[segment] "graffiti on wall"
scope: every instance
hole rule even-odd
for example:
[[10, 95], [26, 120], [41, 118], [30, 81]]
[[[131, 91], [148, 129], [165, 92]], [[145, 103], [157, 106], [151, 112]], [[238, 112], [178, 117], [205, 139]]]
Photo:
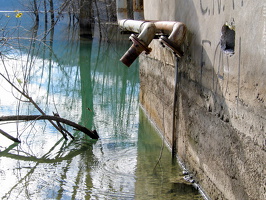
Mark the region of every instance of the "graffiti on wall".
[[[224, 52], [220, 47], [220, 43], [215, 44], [209, 40], [201, 40], [201, 50], [200, 73], [200, 78], [199, 82], [203, 87], [207, 86], [203, 84], [205, 76], [204, 78], [204, 73], [211, 70], [212, 72], [211, 78], [209, 82], [209, 89], [211, 89], [212, 93], [212, 99], [216, 99], [216, 94], [221, 95], [224, 97], [229, 94], [229, 84], [232, 65], [230, 62], [230, 56], [224, 53]], [[242, 61], [241, 52], [241, 45], [242, 47], [241, 36], [236, 41], [238, 45], [237, 54], [233, 56], [237, 56], [238, 63], [233, 67], [237, 68], [236, 81], [237, 85], [236, 87], [237, 89], [235, 94], [235, 98], [237, 105], [237, 110], [238, 110], [240, 99], [240, 90], [241, 70], [243, 65]], [[208, 111], [213, 113], [225, 122], [230, 122], [229, 114], [224, 111], [225, 106], [225, 102], [220, 102], [217, 104], [218, 101], [214, 100], [212, 105], [208, 103]], [[208, 95], [204, 94], [208, 102], [211, 98], [208, 93]], [[209, 57], [210, 52], [214, 51], [213, 57]]]
[[[227, 9], [228, 9], [223, 2], [223, 0], [200, 0], [200, 6], [201, 12], [204, 16], [206, 14], [210, 15], [219, 14]], [[241, 6], [242, 8], [244, 4], [244, 0], [239, 1], [237, 0], [231, 0], [231, 6], [230, 4], [226, 4], [230, 6], [230, 9], [232, 9], [234, 10], [236, 6]]]
[[[230, 78], [229, 79], [231, 69], [230, 56], [238, 56], [238, 61], [237, 68], [237, 82], [238, 86], [237, 92], [235, 95], [237, 103], [239, 100], [240, 90], [240, 74], [242, 65], [241, 60], [241, 37], [235, 38], [235, 23], [233, 17], [230, 22], [225, 22], [221, 29], [220, 41], [218, 43], [209, 38], [203, 38], [201, 41], [201, 52], [200, 59], [201, 57], [200, 66], [200, 81], [202, 85], [202, 83], [205, 71], [212, 70], [212, 78], [211, 85], [209, 85], [214, 93], [222, 93], [223, 96], [227, 95], [228, 91], [229, 82]], [[202, 15], [208, 15], [210, 16], [223, 14], [225, 12], [227, 13], [240, 8], [244, 7], [244, 0], [200, 0], [198, 6], [199, 9]], [[234, 55], [235, 48], [235, 41], [238, 44], [237, 55]], [[234, 33], [232, 39], [228, 38], [231, 32]], [[228, 54], [228, 50], [233, 51]], [[226, 34], [222, 33], [227, 30]], [[213, 57], [209, 57], [209, 55], [213, 55]], [[233, 48], [226, 48], [231, 46]], [[209, 52], [215, 52], [213, 54]], [[266, 42], [266, 35], [265, 40]]]
[[[220, 47], [220, 43], [215, 46], [214, 57], [210, 59], [206, 52], [210, 52], [213, 50], [212, 43], [210, 40], [202, 40], [201, 56], [200, 69], [200, 75], [201, 79], [200, 82], [202, 82], [202, 79], [205, 68], [208, 68], [208, 64], [213, 66], [213, 75], [212, 88], [215, 92], [217, 89], [218, 82], [219, 80], [223, 81], [227, 81], [226, 78], [226, 74], [230, 72], [229, 66], [230, 68], [229, 60], [229, 56], [224, 53], [221, 49]], [[225, 87], [225, 94], [227, 89]]]

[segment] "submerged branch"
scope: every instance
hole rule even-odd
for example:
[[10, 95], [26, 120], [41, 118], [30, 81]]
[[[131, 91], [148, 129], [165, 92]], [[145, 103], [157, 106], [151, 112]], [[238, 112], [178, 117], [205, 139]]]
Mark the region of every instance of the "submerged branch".
[[16, 142], [20, 143], [20, 141], [16, 138], [15, 138], [4, 131], [0, 129], [0, 134], [4, 135], [6, 137], [14, 142]]
[[14, 115], [12, 116], [2, 116], [0, 117], [0, 121], [11, 121], [22, 120], [26, 121], [37, 120], [46, 120], [59, 122], [71, 126], [87, 135], [93, 139], [98, 139], [99, 137], [99, 136], [96, 130], [92, 131], [83, 126], [80, 125], [74, 122], [57, 116], [47, 115]]

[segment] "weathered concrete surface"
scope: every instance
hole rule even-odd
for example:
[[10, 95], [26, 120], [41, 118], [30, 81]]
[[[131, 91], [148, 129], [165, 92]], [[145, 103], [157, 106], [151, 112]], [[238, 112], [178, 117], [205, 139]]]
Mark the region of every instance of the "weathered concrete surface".
[[[266, 199], [266, 100], [266, 1], [260, 1], [234, 0], [230, 1], [220, 0], [192, 0], [188, 1], [180, 0], [144, 0], [144, 7], [145, 19], [154, 20], [169, 20], [180, 21], [186, 24], [189, 30], [186, 41], [183, 47], [185, 55], [180, 62], [180, 88], [178, 97], [179, 101], [177, 141], [178, 154], [194, 174], [197, 180], [212, 199], [262, 199]], [[172, 116], [174, 81], [174, 67], [175, 59], [169, 50], [161, 48], [157, 40], [153, 40], [151, 46], [153, 50], [149, 56], [144, 55], [140, 56], [140, 75], [141, 85], [140, 100], [142, 105], [161, 131], [166, 133], [167, 140], [171, 144], [172, 132]], [[222, 27], [226, 22], [235, 24], [235, 54], [231, 57], [225, 54], [219, 45]]]

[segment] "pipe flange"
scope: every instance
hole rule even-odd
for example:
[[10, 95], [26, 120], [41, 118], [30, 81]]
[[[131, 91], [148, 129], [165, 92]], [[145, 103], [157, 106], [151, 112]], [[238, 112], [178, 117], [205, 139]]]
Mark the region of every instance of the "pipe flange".
[[133, 34], [131, 34], [131, 36], [129, 38], [133, 43], [135, 46], [139, 46], [144, 52], [145, 50], [145, 53], [146, 55], [150, 53], [152, 50], [151, 48], [150, 48], [136, 36]]
[[173, 42], [165, 36], [161, 36], [159, 40], [164, 48], [166, 45], [169, 48], [173, 51], [174, 55], [180, 58], [183, 56], [183, 51]]

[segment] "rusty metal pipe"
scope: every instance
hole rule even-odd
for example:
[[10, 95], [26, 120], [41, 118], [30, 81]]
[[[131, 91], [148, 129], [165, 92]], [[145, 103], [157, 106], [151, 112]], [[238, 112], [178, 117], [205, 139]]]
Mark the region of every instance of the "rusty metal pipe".
[[[139, 33], [138, 37], [132, 36], [131, 34], [130, 39], [132, 40], [133, 44], [120, 60], [126, 65], [130, 66], [139, 55], [144, 51], [148, 54], [152, 50], [148, 46], [154, 37], [156, 33], [159, 34], [170, 35], [167, 39], [164, 35], [161, 39], [162, 43], [167, 46], [174, 51], [174, 53], [180, 57], [182, 56], [179, 47], [183, 42], [185, 38], [186, 32], [186, 25], [180, 22], [170, 21], [155, 21], [135, 20], [131, 20], [127, 19], [127, 0], [116, 0], [117, 6], [118, 25], [125, 31], [129, 31], [135, 33]], [[143, 0], [134, 0], [134, 11], [140, 9], [143, 5]]]
[[129, 49], [122, 57], [120, 60], [121, 61], [127, 66], [129, 67], [137, 58], [144, 50], [146, 54], [150, 53], [151, 49], [149, 48], [148, 47], [150, 43], [154, 37], [156, 32], [156, 28], [154, 24], [154, 23], [142, 21], [130, 20], [120, 20], [119, 23], [120, 27], [122, 23], [122, 27], [129, 31], [137, 33], [140, 33], [138, 37], [134, 36], [136, 35], [131, 35], [130, 38], [132, 40], [133, 44]]
[[[140, 33], [140, 34], [142, 38], [140, 39], [144, 39], [144, 33], [150, 33], [149, 31], [142, 32], [145, 26], [146, 30], [150, 29], [151, 26], [153, 30], [154, 28], [155, 29], [155, 33], [160, 34], [169, 35], [168, 39], [172, 41], [170, 42], [176, 43], [178, 46], [182, 44], [185, 38], [187, 28], [186, 28], [185, 24], [181, 23], [182, 22], [166, 21], [148, 21], [134, 20], [124, 19], [118, 21], [119, 26], [124, 30], [136, 33]], [[151, 32], [153, 35], [153, 31]]]
[[185, 25], [186, 24], [180, 23], [182, 22], [166, 21], [156, 21], [154, 23], [156, 27], [156, 32], [164, 34], [169, 35], [168, 39], [172, 42], [176, 44], [178, 46], [180, 46], [184, 41], [187, 29]]
[[146, 21], [132, 20], [126, 19], [124, 20], [119, 20], [118, 23], [122, 30], [127, 31], [133, 32], [135, 33], [139, 33], [139, 34], [138, 38], [143, 41], [146, 45], [149, 45], [156, 33], [156, 27], [154, 23], [152, 22]]
[[[150, 51], [150, 47], [149, 49], [148, 46], [154, 37], [155, 33], [155, 27], [153, 23], [142, 21], [132, 20], [128, 20], [127, 7], [127, 1], [125, 0], [116, 0], [117, 10], [117, 17], [119, 26], [124, 30], [136, 33], [140, 33], [138, 37], [136, 37], [133, 35], [129, 38], [132, 40], [133, 44], [120, 60], [125, 64], [125, 65], [130, 66], [139, 55], [144, 51], [147, 53], [151, 52]], [[140, 11], [142, 12], [142, 14], [136, 14], [135, 18], [140, 18], [141, 15], [143, 15], [143, 2], [142, 0], [134, 0], [133, 4], [134, 12], [135, 13], [136, 11], [136, 13]]]
[[[161, 36], [160, 40], [164, 45], [169, 47], [178, 57], [182, 57], [183, 53], [180, 49], [180, 46], [183, 42], [185, 38], [186, 32], [186, 25], [180, 22], [160, 21], [149, 21], [127, 20], [119, 20], [119, 26], [124, 30], [136, 33], [140, 33], [137, 39], [133, 41], [131, 36], [133, 44], [120, 60], [129, 67], [140, 54], [145, 51], [147, 55], [150, 51], [148, 47], [150, 43], [154, 37], [156, 33], [159, 34], [169, 35], [169, 37]], [[140, 45], [140, 43], [143, 44], [144, 45]]]
[[122, 30], [127, 31], [133, 32], [135, 33], [139, 33], [141, 32], [143, 28], [143, 24], [146, 22], [142, 20], [135, 20], [127, 19], [123, 19], [118, 21], [118, 24]]
[[144, 51], [148, 54], [151, 50], [151, 49], [147, 47], [147, 45], [140, 40], [133, 34], [130, 37], [133, 43], [132, 45], [125, 54], [121, 57], [120, 61], [124, 63], [126, 66], [130, 67], [131, 64], [137, 59], [140, 54]]

